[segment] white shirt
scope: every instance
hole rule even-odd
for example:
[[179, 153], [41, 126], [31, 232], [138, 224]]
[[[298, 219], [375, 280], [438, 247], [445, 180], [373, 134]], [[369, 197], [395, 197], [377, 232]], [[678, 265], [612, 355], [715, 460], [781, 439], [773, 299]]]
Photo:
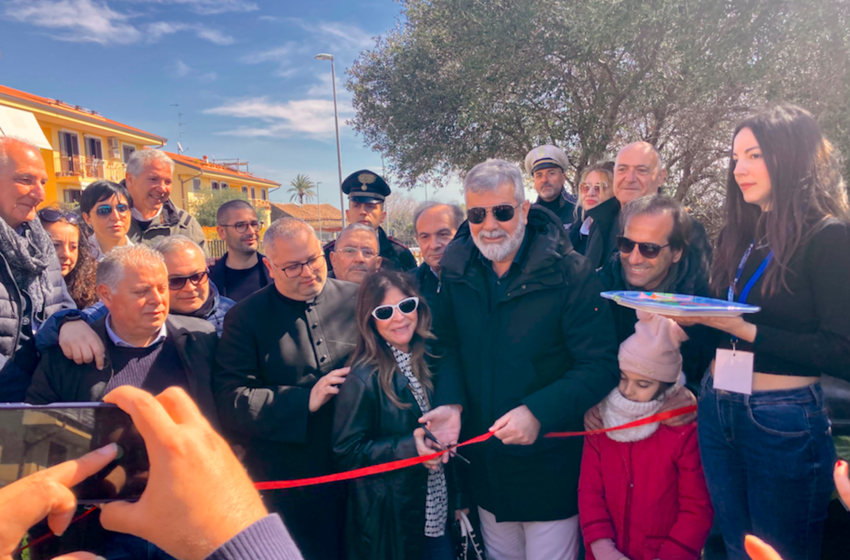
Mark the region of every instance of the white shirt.
[[[105, 322], [107, 334], [115, 346], [127, 348], [141, 348], [139, 347], [128, 343], [119, 337], [114, 331], [111, 326], [111, 315], [108, 314]], [[158, 335], [147, 347], [152, 346], [161, 342], [167, 337], [167, 328], [164, 322]]]

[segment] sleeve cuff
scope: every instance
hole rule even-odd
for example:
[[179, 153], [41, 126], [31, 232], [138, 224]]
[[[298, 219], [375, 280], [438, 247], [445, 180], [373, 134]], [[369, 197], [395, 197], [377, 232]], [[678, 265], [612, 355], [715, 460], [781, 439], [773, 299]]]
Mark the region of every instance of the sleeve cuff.
[[282, 519], [276, 514], [272, 514], [256, 522], [236, 535], [209, 555], [205, 560], [303, 560], [302, 556], [283, 523]]

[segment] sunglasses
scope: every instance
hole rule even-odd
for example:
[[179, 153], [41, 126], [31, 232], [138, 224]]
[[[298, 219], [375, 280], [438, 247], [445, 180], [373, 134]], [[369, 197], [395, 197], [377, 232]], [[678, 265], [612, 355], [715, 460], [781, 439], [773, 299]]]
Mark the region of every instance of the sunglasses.
[[244, 222], [238, 222], [234, 224], [230, 225], [226, 224], [221, 224], [222, 227], [233, 227], [237, 233], [241, 234], [246, 232], [249, 226], [255, 231], [259, 232], [264, 222], [256, 221]]
[[95, 210], [96, 215], [101, 218], [110, 216], [113, 212], [113, 208], [120, 214], [126, 214], [130, 209], [128, 205], [120, 203], [114, 206], [106, 204], [97, 206]]
[[617, 236], [617, 244], [619, 251], [623, 254], [630, 254], [635, 248], [637, 246], [641, 255], [645, 258], [650, 259], [656, 258], [664, 248], [669, 247], [669, 243], [662, 246], [657, 244], [644, 242], [645, 243], [639, 243], [631, 240], [623, 236]]
[[586, 183], [582, 183], [579, 187], [581, 193], [586, 195], [592, 192], [601, 194], [602, 192], [606, 192], [610, 186], [608, 184], [603, 182], [603, 183], [594, 184]]
[[467, 209], [467, 219], [472, 224], [479, 224], [483, 223], [489, 210], [495, 219], [500, 222], [506, 222], [512, 220], [515, 214], [515, 209], [522, 203], [519, 203], [513, 206], [509, 205], [498, 205], [490, 207], [475, 207]]
[[382, 305], [375, 308], [372, 312], [372, 316], [379, 321], [388, 321], [393, 317], [395, 308], [404, 314], [407, 315], [413, 312], [418, 308], [419, 298], [414, 296], [402, 300], [394, 305]]
[[80, 216], [71, 212], [63, 212], [53, 209], [44, 209], [38, 212], [38, 216], [44, 221], [50, 223], [54, 223], [64, 219], [66, 221], [74, 225], [78, 225], [80, 222]]
[[185, 277], [173, 277], [168, 279], [168, 283], [169, 289], [174, 291], [181, 290], [186, 285], [187, 281], [191, 282], [195, 287], [206, 281], [208, 276], [208, 270], [207, 270]]

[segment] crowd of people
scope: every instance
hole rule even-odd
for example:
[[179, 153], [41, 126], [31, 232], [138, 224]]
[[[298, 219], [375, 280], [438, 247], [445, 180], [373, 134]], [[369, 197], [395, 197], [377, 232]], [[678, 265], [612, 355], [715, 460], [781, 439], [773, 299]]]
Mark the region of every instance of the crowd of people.
[[[33, 560], [86, 549], [107, 559], [281, 558], [450, 560], [456, 557], [451, 525], [458, 515], [473, 518], [491, 560], [636, 560], [699, 559], [713, 525], [718, 526], [730, 560], [747, 559], [755, 535], [787, 560], [820, 559], [828, 503], [835, 487], [847, 491], [846, 462], [833, 471], [836, 455], [819, 378], [823, 374], [841, 377], [850, 361], [850, 295], [841, 288], [850, 269], [850, 214], [836, 154], [808, 111], [780, 105], [742, 121], [731, 138], [725, 225], [713, 253], [705, 228], [676, 200], [660, 193], [667, 175], [660, 152], [648, 142], [634, 142], [620, 149], [614, 161], [588, 166], [579, 177], [577, 198], [566, 192], [568, 157], [557, 146], [536, 146], [524, 161], [539, 198], [528, 201], [521, 167], [503, 160], [486, 160], [465, 173], [464, 206], [426, 202], [413, 215], [422, 264], [382, 229], [390, 186], [371, 170], [356, 171], [343, 182], [349, 225], [325, 248], [307, 222], [286, 216], [265, 227], [248, 201], [230, 201], [217, 210], [218, 234], [227, 244], [227, 255], [210, 261], [199, 224], [170, 200], [173, 162], [157, 149], [133, 153], [123, 184], [99, 181], [85, 188], [78, 213], [42, 207], [47, 173], [38, 149], [18, 139], [0, 140], [0, 367], [0, 400], [8, 403], [113, 402], [130, 413], [145, 440], [151, 463], [150, 481], [138, 504], [113, 503], [69, 526], [75, 502], [66, 489], [115, 458], [112, 445], [0, 489], [0, 515], [4, 520], [34, 485], [40, 489], [8, 531], [0, 528], [0, 554], [9, 554], [25, 532], [62, 534], [29, 549]], [[605, 290], [677, 293], [759, 305], [761, 312], [745, 317], [666, 317], [622, 307], [599, 296]], [[290, 481], [435, 454], [420, 466], [352, 480], [257, 494], [248, 481]], [[634, 427], [625, 424], [696, 404], [697, 411]], [[616, 429], [582, 437], [546, 438], [545, 433]], [[454, 444], [488, 433], [494, 437], [456, 452]]]

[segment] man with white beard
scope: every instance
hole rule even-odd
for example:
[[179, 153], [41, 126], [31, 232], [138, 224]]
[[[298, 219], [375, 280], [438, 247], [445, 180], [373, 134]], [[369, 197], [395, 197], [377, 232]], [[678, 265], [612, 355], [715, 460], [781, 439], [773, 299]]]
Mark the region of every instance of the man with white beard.
[[602, 286], [589, 262], [572, 249], [560, 219], [545, 208], [530, 205], [525, 196], [520, 168], [506, 161], [489, 160], [472, 168], [463, 185], [468, 217], [442, 257], [442, 285], [435, 311], [435, 332], [439, 342], [436, 354], [442, 357], [435, 388], [434, 409], [422, 418], [443, 444], [493, 431], [495, 438], [466, 449], [471, 462], [467, 484], [479, 511], [488, 557], [497, 560], [549, 559], [562, 560], [578, 558], [580, 535], [578, 521], [577, 491], [582, 442], [580, 438], [546, 439], [541, 435], [554, 431], [581, 431], [583, 413], [603, 399], [619, 380], [616, 339], [609, 306], [599, 296]]

